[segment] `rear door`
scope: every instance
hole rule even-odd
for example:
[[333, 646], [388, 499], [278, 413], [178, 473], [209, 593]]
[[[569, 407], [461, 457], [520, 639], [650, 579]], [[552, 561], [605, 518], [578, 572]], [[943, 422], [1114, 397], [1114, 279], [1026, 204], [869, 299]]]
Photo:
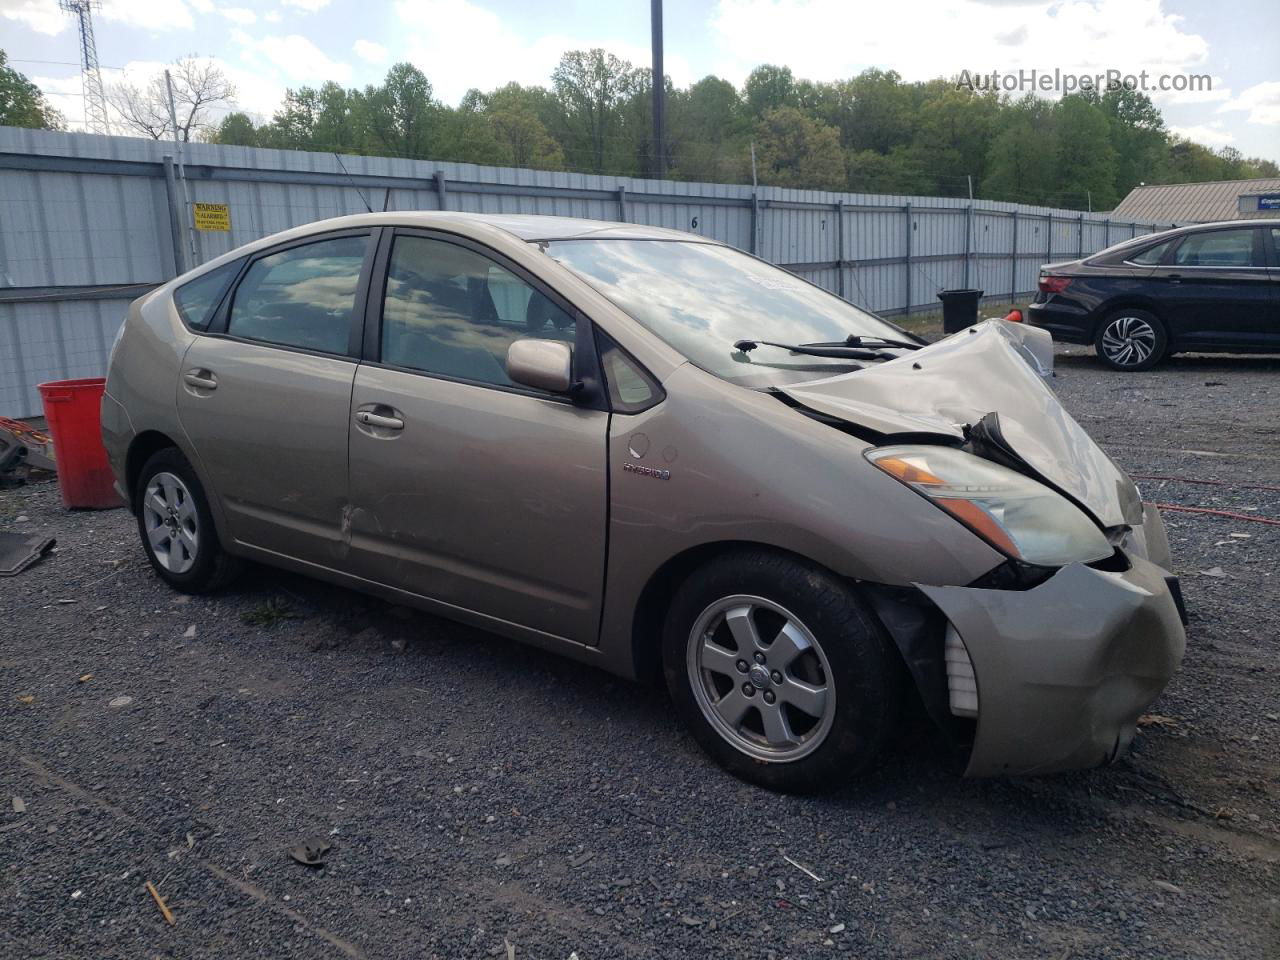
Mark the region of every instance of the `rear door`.
[[1154, 270], [1153, 281], [1158, 284], [1159, 309], [1177, 349], [1240, 347], [1257, 349], [1266, 345], [1271, 335], [1271, 285], [1264, 253], [1264, 236], [1260, 229], [1241, 227], [1186, 234], [1165, 264]]
[[578, 378], [597, 381], [589, 324], [549, 290], [492, 250], [459, 238], [424, 231], [398, 230], [383, 241], [366, 326], [365, 360], [356, 373], [351, 403], [351, 562], [359, 576], [557, 638], [596, 643], [604, 576], [607, 508], [606, 448], [609, 413], [589, 389], [580, 402], [519, 386], [505, 375], [506, 347], [521, 337], [554, 338], [573, 344]]
[[253, 255], [204, 335], [197, 337], [184, 358], [178, 393], [179, 416], [211, 487], [208, 494], [221, 500], [233, 539], [256, 548], [326, 566], [341, 566], [341, 523], [347, 499], [347, 448], [350, 399], [361, 338], [360, 326], [372, 257], [371, 230], [315, 236]]

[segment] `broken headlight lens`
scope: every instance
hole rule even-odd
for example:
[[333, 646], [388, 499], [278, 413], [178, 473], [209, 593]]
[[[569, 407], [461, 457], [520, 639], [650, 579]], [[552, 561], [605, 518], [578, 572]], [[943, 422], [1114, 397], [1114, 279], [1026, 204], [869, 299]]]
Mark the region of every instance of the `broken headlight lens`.
[[870, 449], [865, 455], [875, 466], [916, 490], [1007, 555], [1031, 564], [1056, 567], [1073, 562], [1090, 562], [1108, 557], [1114, 551], [1102, 532], [1078, 507], [1048, 487], [1017, 472], [954, 448], [930, 445], [903, 445]]

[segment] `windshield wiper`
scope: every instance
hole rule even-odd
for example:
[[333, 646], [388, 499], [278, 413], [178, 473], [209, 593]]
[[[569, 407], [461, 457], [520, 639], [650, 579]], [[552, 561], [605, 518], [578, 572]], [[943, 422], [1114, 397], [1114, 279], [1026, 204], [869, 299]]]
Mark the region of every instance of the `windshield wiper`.
[[872, 346], [883, 346], [914, 350], [922, 349], [923, 344], [872, 336], [862, 336], [854, 334], [849, 336], [844, 340], [844, 345], [853, 347]]
[[733, 344], [734, 348], [747, 353], [761, 345], [774, 347], [786, 350], [795, 354], [842, 359], [871, 360], [893, 359], [892, 355], [877, 350], [863, 349], [844, 343], [820, 343], [793, 345], [764, 340], [741, 339]]

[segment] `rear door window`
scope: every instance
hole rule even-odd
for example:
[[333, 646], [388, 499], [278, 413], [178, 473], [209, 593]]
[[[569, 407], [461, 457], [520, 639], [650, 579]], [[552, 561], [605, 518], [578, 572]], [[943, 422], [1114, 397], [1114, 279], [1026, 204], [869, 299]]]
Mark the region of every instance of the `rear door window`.
[[1185, 236], [1174, 256], [1174, 264], [1180, 266], [1225, 268], [1263, 266], [1260, 246], [1255, 243], [1255, 231], [1251, 229], [1236, 229], [1192, 234]]
[[1151, 247], [1126, 259], [1131, 263], [1141, 265], [1157, 265], [1161, 263], [1172, 245], [1176, 243], [1176, 240], [1169, 240]]
[[227, 288], [237, 275], [243, 264], [242, 259], [221, 266], [178, 287], [174, 292], [174, 301], [178, 311], [184, 322], [189, 328], [199, 331], [206, 331], [217, 306]]
[[333, 238], [293, 247], [254, 260], [234, 293], [227, 331], [230, 336], [325, 353], [348, 354], [356, 295], [369, 238], [365, 235]]

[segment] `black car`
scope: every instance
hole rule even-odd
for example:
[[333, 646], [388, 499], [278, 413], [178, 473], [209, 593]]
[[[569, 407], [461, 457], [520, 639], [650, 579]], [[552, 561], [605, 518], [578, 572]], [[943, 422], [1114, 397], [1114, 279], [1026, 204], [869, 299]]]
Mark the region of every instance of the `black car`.
[[1148, 369], [1174, 352], [1280, 353], [1280, 220], [1250, 220], [1194, 225], [1136, 238], [1079, 260], [1042, 266], [1038, 294], [1028, 309], [1027, 322], [1049, 331], [1057, 341], [1093, 345], [1100, 360], [1117, 370], [1138, 371]]

